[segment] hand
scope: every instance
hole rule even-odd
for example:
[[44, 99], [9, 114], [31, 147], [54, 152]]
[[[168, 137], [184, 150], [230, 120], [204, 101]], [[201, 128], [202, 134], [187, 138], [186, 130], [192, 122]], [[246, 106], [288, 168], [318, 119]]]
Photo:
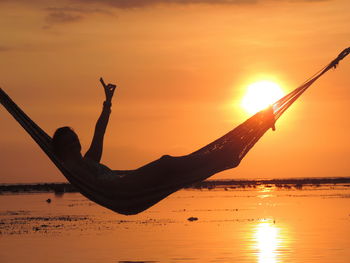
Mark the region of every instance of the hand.
[[101, 76], [100, 81], [102, 84], [103, 85], [106, 97], [106, 101], [109, 102], [111, 102], [114, 92], [116, 88], [116, 85], [109, 83], [107, 86], [105, 83], [102, 77]]

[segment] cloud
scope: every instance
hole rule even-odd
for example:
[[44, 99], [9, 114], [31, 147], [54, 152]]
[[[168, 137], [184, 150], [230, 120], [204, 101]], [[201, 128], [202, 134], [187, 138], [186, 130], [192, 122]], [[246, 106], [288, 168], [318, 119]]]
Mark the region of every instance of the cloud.
[[250, 4], [259, 2], [259, 0], [79, 0], [75, 2], [80, 2], [86, 4], [102, 4], [107, 5], [114, 8], [123, 9], [142, 8], [155, 6], [160, 5], [178, 4], [180, 5], [203, 4], [223, 5], [223, 4], [227, 5]]
[[167, 5], [171, 4], [186, 5], [200, 4], [215, 5], [235, 5], [254, 4], [266, 2], [293, 2], [291, 3], [308, 2], [312, 3], [314, 2], [318, 2], [333, 1], [331, 0], [267, 0], [63, 0], [59, 1], [51, 0], [30, 0], [32, 1], [24, 0], [0, 0], [0, 4], [3, 3], [16, 3], [39, 7], [41, 6], [55, 5], [68, 6], [80, 4], [86, 7], [90, 5], [99, 6], [103, 5], [120, 9], [137, 8], [150, 7], [158, 5]]
[[[72, 23], [80, 21], [87, 17], [89, 15], [94, 14], [113, 15], [112, 9], [132, 9], [152, 7], [160, 5], [178, 4], [179, 5], [202, 4], [213, 4], [217, 5], [224, 4], [252, 4], [262, 0], [191, 0], [64, 0], [60, 3], [68, 6], [51, 7], [43, 9], [48, 13], [45, 18], [46, 22], [45, 29], [50, 28], [55, 25]], [[6, 0], [0, 0], [0, 4], [3, 1], [8, 1]], [[34, 1], [41, 2], [41, 0], [32, 0]], [[20, 2], [24, 0], [14, 0]]]
[[[174, 4], [181, 5], [192, 5], [196, 4], [217, 5], [241, 5], [256, 4], [269, 1], [274, 1], [279, 2], [279, 0], [74, 0], [75, 3], [79, 2], [85, 4], [96, 4], [101, 5], [101, 4], [115, 8], [122, 9], [129, 9], [140, 8], [153, 7], [153, 6]], [[329, 1], [331, 0], [283, 0], [286, 2], [320, 2]]]
[[74, 23], [82, 20], [87, 16], [85, 15], [100, 13], [100, 14], [109, 15], [113, 15], [113, 13], [109, 11], [102, 9], [97, 8], [77, 7], [50, 7], [45, 9], [46, 12], [48, 12], [45, 19], [47, 24], [43, 27], [46, 28], [51, 28], [53, 25], [58, 24]]
[[82, 16], [80, 15], [76, 15], [71, 13], [60, 11], [55, 11], [51, 12], [47, 15], [46, 20], [48, 24], [67, 23], [74, 22], [78, 21], [82, 19]]
[[[0, 5], [9, 3], [13, 4], [17, 4], [37, 9], [42, 9], [46, 12], [45, 20], [45, 24], [43, 28], [47, 29], [57, 25], [75, 23], [80, 21], [94, 14], [109, 15], [114, 15], [115, 9], [135, 9], [150, 8], [159, 6], [178, 5], [218, 5], [234, 6], [237, 5], [251, 5], [266, 2], [279, 2], [279, 0], [63, 0], [59, 1], [51, 0], [33, 0], [29, 1], [25, 0], [0, 0]], [[283, 2], [296, 3], [311, 3], [328, 1], [332, 0], [282, 0]]]

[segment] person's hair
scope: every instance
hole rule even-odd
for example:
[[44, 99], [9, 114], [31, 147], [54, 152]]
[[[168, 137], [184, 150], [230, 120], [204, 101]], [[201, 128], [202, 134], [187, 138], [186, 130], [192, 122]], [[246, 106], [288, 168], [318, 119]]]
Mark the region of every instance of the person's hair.
[[56, 130], [53, 136], [52, 141], [52, 147], [54, 152], [58, 157], [62, 159], [64, 151], [64, 150], [66, 146], [62, 140], [67, 133], [72, 133], [76, 134], [72, 128], [67, 126], [63, 127], [61, 127]]

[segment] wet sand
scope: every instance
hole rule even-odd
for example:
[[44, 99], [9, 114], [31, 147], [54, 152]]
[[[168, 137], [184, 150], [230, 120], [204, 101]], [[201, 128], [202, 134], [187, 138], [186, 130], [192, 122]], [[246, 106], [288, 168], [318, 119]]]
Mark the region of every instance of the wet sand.
[[300, 189], [293, 187], [277, 187], [273, 185], [259, 185], [254, 187], [236, 188], [214, 188], [198, 190], [190, 189], [179, 191], [145, 212], [134, 216], [119, 215], [87, 200], [78, 193], [67, 193], [58, 196], [53, 193], [7, 194], [0, 195], [0, 254], [1, 262], [159, 262], [257, 262], [261, 263], [274, 262], [347, 262], [350, 257], [350, 187], [345, 184], [323, 184], [318, 186], [305, 185]]

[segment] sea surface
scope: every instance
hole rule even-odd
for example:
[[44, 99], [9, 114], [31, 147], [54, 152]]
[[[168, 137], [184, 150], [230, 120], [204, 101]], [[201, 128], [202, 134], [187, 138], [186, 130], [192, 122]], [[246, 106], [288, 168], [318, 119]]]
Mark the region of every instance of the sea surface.
[[216, 262], [246, 262], [269, 263], [289, 262], [350, 263], [350, 185], [328, 185], [305, 186], [301, 189], [293, 187], [277, 187], [269, 185], [241, 188], [219, 188], [200, 190], [188, 189], [177, 192], [145, 212], [132, 216], [123, 216], [95, 204], [77, 193], [68, 193], [57, 195], [50, 193], [0, 194], [0, 262], [8, 263], [24, 262], [28, 263], [49, 262]]

